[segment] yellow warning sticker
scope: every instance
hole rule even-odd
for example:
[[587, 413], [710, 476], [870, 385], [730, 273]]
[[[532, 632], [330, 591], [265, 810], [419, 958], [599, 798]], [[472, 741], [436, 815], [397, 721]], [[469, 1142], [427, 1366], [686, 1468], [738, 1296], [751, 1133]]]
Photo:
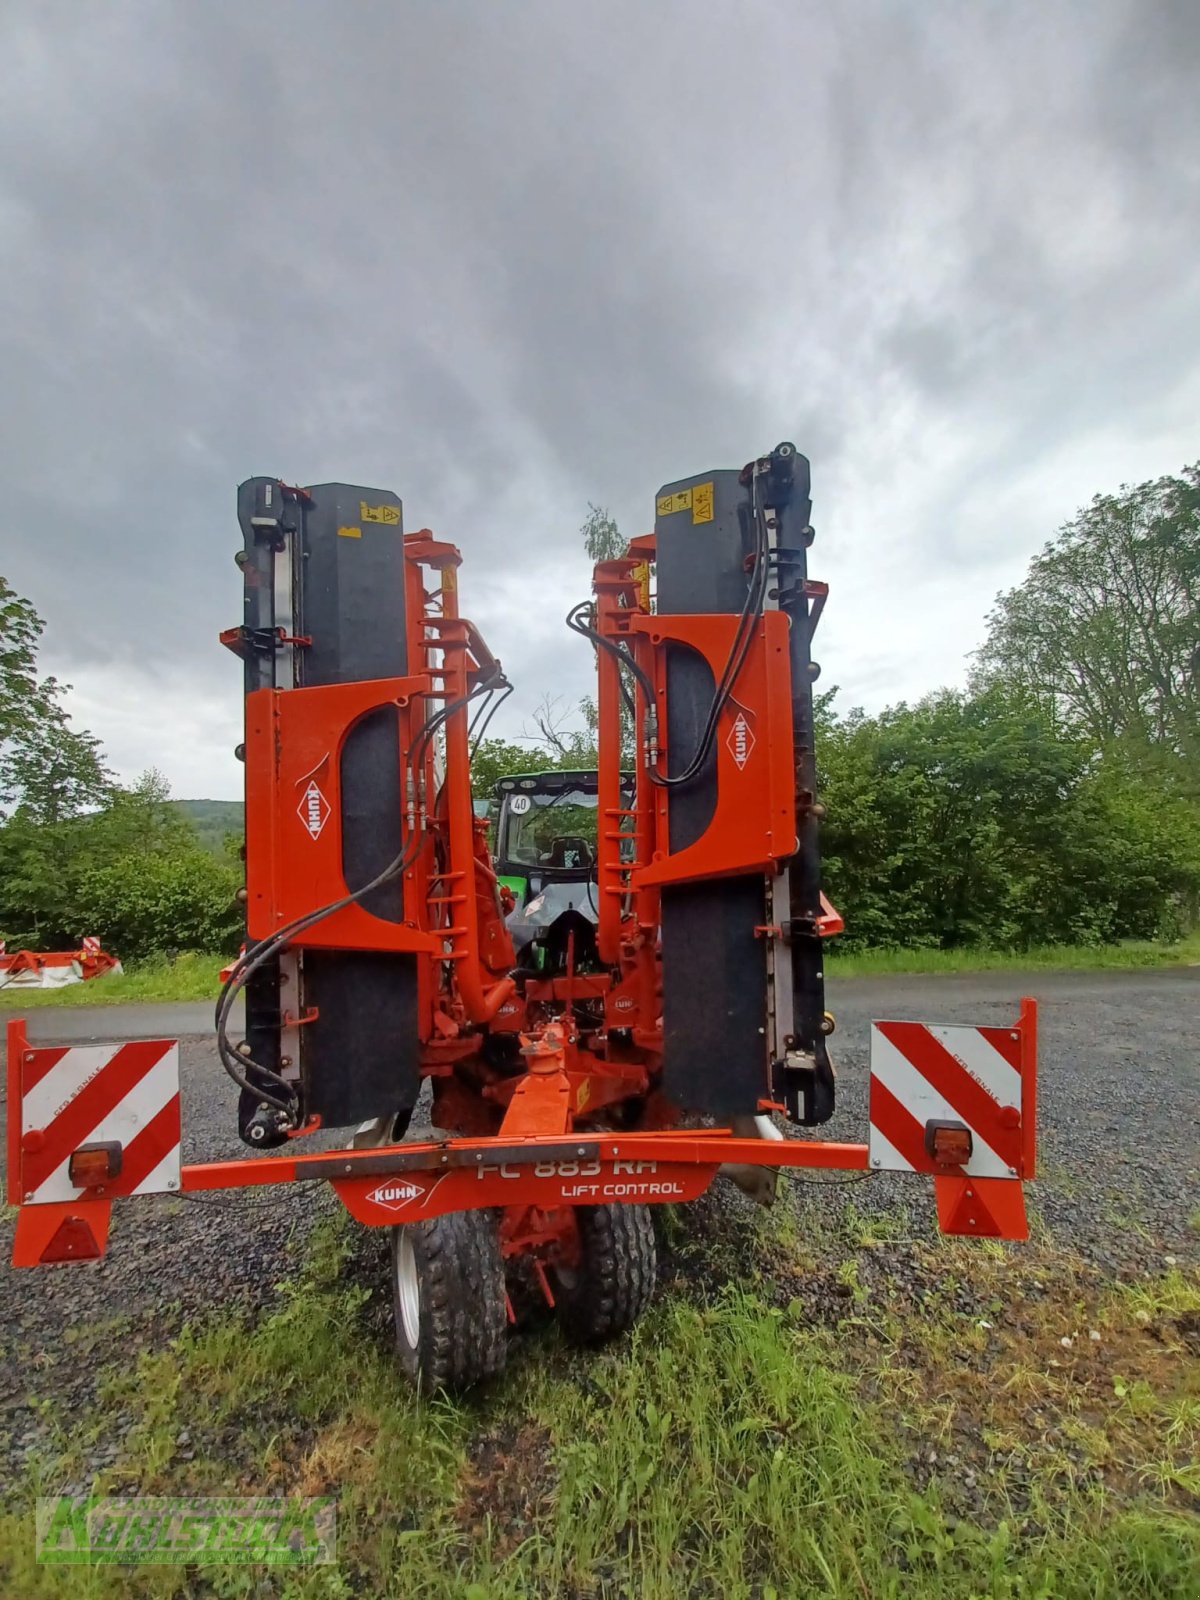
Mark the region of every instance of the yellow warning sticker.
[[714, 519], [714, 485], [712, 481], [660, 497], [656, 500], [656, 512], [659, 517], [671, 515], [691, 509], [693, 525], [710, 522]]
[[399, 525], [401, 518], [401, 509], [396, 506], [382, 505], [371, 507], [364, 501], [360, 501], [360, 517], [363, 523], [375, 523], [393, 526]]
[[452, 566], [448, 566], [442, 569], [441, 578], [441, 588], [443, 592], [455, 592], [457, 588], [457, 576], [456, 569]]
[[657, 515], [663, 516], [671, 515], [691, 508], [693, 490], [687, 489], [673, 494], [664, 495], [659, 497], [656, 503]]
[[714, 483], [710, 482], [695, 486], [692, 492], [692, 524], [711, 522], [714, 516]]
[[360, 539], [362, 535], [361, 527], [355, 526], [343, 526], [338, 528], [338, 536], [346, 538], [356, 538]]

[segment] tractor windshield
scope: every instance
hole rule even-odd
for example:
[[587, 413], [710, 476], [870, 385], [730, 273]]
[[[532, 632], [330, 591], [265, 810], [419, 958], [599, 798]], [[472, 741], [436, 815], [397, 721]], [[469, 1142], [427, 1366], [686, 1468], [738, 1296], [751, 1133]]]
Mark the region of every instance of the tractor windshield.
[[519, 791], [504, 796], [497, 855], [503, 867], [512, 864], [549, 869], [587, 871], [594, 866], [597, 834], [597, 795], [582, 789], [565, 789], [550, 793]]

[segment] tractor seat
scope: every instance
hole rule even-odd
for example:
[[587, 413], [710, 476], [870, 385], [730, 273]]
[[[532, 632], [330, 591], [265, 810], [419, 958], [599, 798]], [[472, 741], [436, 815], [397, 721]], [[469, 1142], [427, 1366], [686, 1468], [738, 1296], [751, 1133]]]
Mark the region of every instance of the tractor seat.
[[559, 836], [552, 840], [546, 866], [555, 869], [590, 869], [593, 863], [591, 847], [586, 839], [580, 836]]

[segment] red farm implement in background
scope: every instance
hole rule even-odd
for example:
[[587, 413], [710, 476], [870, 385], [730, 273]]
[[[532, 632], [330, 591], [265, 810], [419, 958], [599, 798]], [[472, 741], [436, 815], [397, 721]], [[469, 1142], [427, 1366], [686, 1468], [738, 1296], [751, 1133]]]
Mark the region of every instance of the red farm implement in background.
[[36, 952], [24, 950], [9, 954], [4, 943], [0, 940], [0, 989], [52, 989], [110, 974], [119, 975], [123, 970], [119, 959], [103, 951], [99, 937], [84, 937], [79, 949], [65, 952]]
[[[572, 1336], [597, 1341], [631, 1325], [652, 1292], [655, 1244], [649, 1205], [695, 1200], [722, 1170], [768, 1200], [779, 1169], [887, 1170], [932, 1176], [944, 1231], [1012, 1239], [1026, 1236], [1022, 1181], [1034, 1177], [1036, 1006], [1027, 1000], [1010, 1028], [879, 1022], [872, 1031], [869, 1124], [858, 1144], [814, 1137], [835, 1111], [822, 943], [842, 922], [821, 892], [810, 645], [827, 591], [808, 577], [809, 463], [787, 443], [747, 465], [666, 484], [657, 497], [655, 531], [594, 570], [594, 598], [567, 618], [596, 651], [599, 764], [594, 781], [505, 802], [537, 824], [520, 835], [530, 896], [506, 916], [471, 788], [471, 750], [509, 686], [499, 662], [458, 607], [459, 552], [424, 530], [405, 536], [396, 496], [342, 484], [296, 489], [255, 478], [239, 491], [245, 619], [223, 639], [243, 659], [246, 691], [247, 941], [216, 1006], [217, 1051], [239, 1092], [238, 1131], [254, 1153], [241, 1161], [182, 1164], [176, 1056], [170, 1043], [62, 1051], [31, 1047], [19, 1022], [9, 1026], [9, 1196], [20, 1208], [14, 1259], [19, 1266], [102, 1254], [114, 1198], [328, 1181], [360, 1223], [391, 1228], [397, 1347], [406, 1370], [426, 1384], [468, 1385], [503, 1365], [511, 1273], [532, 1275]], [[343, 1128], [342, 1148], [313, 1150], [303, 1136]], [[432, 1130], [409, 1132], [424, 1088]], [[246, 996], [239, 1039], [229, 1038], [237, 995]]]

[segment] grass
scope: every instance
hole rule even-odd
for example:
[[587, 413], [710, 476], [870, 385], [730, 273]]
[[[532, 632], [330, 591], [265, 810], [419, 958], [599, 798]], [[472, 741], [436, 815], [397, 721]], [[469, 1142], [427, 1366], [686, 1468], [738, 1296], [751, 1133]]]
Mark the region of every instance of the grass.
[[[1200, 936], [1173, 944], [1131, 941], [1111, 946], [1046, 946], [1020, 952], [971, 949], [947, 951], [933, 949], [877, 950], [840, 954], [834, 947], [828, 956], [827, 975], [839, 979], [906, 974], [945, 974], [995, 970], [1011, 971], [1128, 969], [1200, 963]], [[171, 960], [163, 956], [129, 965], [122, 977], [109, 976], [51, 991], [0, 989], [0, 1010], [21, 1010], [45, 1007], [201, 1000], [215, 1000], [219, 987], [218, 974], [228, 957], [187, 951]]]
[[[1038, 1259], [1029, 1270], [1054, 1290], [1045, 1305], [1013, 1322], [996, 1305], [995, 1335], [953, 1308], [963, 1282], [1012, 1294], [1012, 1255], [1001, 1247], [936, 1246], [939, 1293], [916, 1314], [854, 1294], [843, 1326], [820, 1329], [756, 1289], [712, 1288], [700, 1297], [670, 1286], [630, 1340], [583, 1358], [563, 1350], [552, 1328], [515, 1341], [507, 1380], [473, 1401], [414, 1398], [394, 1371], [376, 1297], [361, 1285], [363, 1256], [377, 1251], [341, 1223], [320, 1233], [305, 1272], [254, 1330], [220, 1317], [113, 1379], [93, 1417], [64, 1420], [60, 1458], [43, 1477], [46, 1490], [79, 1474], [88, 1438], [110, 1437], [119, 1417], [125, 1443], [117, 1465], [97, 1482], [101, 1491], [335, 1494], [339, 1566], [288, 1572], [212, 1569], [201, 1592], [190, 1575], [164, 1568], [76, 1569], [62, 1576], [33, 1562], [28, 1511], [0, 1519], [0, 1591], [35, 1600], [67, 1592], [87, 1600], [168, 1600], [195, 1593], [337, 1600], [360, 1594], [488, 1600], [522, 1597], [778, 1600], [783, 1596], [1021, 1600], [1182, 1600], [1200, 1585], [1200, 1522], [1193, 1516], [1200, 1410], [1188, 1332], [1200, 1318], [1200, 1283], [1178, 1272], [1158, 1283], [1102, 1292]], [[993, 1439], [979, 1512], [955, 1514], [966, 1466], [928, 1467], [929, 1446], [945, 1462], [969, 1411]], [[846, 1243], [869, 1268], [879, 1241], [852, 1220]], [[1027, 1479], [1015, 1462], [1050, 1438], [1058, 1454]], [[771, 1248], [790, 1248], [786, 1229]]]
[[197, 952], [184, 952], [172, 959], [162, 956], [128, 965], [122, 975], [107, 975], [59, 989], [42, 991], [0, 987], [0, 1009], [14, 1011], [56, 1006], [82, 1006], [201, 1000], [215, 1000], [220, 987], [218, 974], [228, 957]]
[[827, 975], [834, 978], [870, 977], [897, 974], [947, 974], [985, 971], [1088, 970], [1118, 970], [1200, 964], [1200, 932], [1178, 942], [1125, 941], [1114, 945], [1090, 946], [1047, 945], [1018, 951], [967, 948], [952, 950], [922, 948], [871, 950], [841, 953], [833, 946], [827, 960]]

